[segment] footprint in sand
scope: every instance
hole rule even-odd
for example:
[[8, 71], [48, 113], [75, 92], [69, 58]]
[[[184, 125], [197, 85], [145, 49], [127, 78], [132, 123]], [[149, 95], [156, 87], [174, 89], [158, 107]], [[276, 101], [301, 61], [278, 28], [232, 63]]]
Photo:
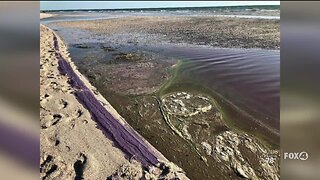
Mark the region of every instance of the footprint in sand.
[[78, 118], [82, 116], [84, 112], [80, 109], [78, 109], [76, 113], [76, 117]]
[[50, 85], [49, 86], [54, 88], [58, 86], [58, 83], [54, 81], [50, 82]]
[[40, 165], [40, 167], [41, 179], [46, 180], [44, 179], [49, 179], [50, 175], [58, 169], [58, 167], [53, 161], [53, 156], [49, 155], [48, 155]]
[[61, 107], [60, 109], [64, 109], [67, 108], [68, 104], [68, 102], [63, 99], [60, 99], [59, 103]]
[[40, 97], [40, 104], [42, 104], [47, 103], [50, 98], [50, 95], [48, 93], [44, 94], [44, 95]]
[[47, 121], [47, 122], [40, 127], [43, 129], [45, 129], [55, 125], [62, 119], [62, 116], [59, 114], [54, 114], [52, 117], [52, 119]]
[[51, 96], [47, 93], [43, 95], [43, 99], [47, 99]]
[[85, 154], [81, 153], [80, 154], [78, 158], [74, 164], [74, 170], [76, 175], [74, 179], [77, 180], [82, 180], [83, 178], [83, 172], [85, 168], [85, 166], [87, 162], [87, 158]]

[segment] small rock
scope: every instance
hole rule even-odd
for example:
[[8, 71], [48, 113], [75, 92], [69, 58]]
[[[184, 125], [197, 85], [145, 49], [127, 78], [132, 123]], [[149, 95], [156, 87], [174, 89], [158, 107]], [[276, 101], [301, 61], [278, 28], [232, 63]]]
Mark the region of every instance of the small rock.
[[239, 176], [243, 178], [249, 179], [249, 178], [246, 174], [245, 172], [240, 165], [236, 165], [236, 167], [234, 169], [235, 173]]
[[210, 144], [206, 142], [202, 142], [201, 145], [202, 145], [204, 150], [205, 150], [207, 155], [211, 155], [212, 153], [212, 146]]

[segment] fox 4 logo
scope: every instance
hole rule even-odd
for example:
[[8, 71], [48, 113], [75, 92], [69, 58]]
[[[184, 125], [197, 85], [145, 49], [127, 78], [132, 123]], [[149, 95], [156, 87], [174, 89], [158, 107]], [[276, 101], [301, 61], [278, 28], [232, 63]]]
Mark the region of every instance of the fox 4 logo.
[[284, 155], [284, 160], [300, 160], [304, 161], [308, 159], [309, 157], [308, 153], [306, 152], [285, 152]]

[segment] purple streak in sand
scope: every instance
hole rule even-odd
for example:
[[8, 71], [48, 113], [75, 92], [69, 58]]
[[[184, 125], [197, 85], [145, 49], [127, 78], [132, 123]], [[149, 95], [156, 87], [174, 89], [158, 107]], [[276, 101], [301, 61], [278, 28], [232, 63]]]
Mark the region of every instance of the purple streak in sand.
[[129, 127], [127, 127], [119, 122], [116, 118], [111, 115], [95, 97], [89, 89], [82, 81], [79, 77], [73, 70], [69, 63], [63, 58], [59, 52], [59, 47], [57, 38], [54, 34], [54, 47], [56, 51], [56, 56], [59, 60], [58, 62], [59, 66], [59, 70], [61, 74], [67, 75], [70, 79], [70, 83], [72, 87], [76, 89], [75, 95], [80, 103], [90, 112], [92, 117], [98, 124], [100, 128], [106, 136], [111, 137], [114, 142], [121, 148], [124, 153], [134, 158], [140, 162], [145, 167], [158, 164], [159, 162], [155, 154], [145, 143], [137, 133]]

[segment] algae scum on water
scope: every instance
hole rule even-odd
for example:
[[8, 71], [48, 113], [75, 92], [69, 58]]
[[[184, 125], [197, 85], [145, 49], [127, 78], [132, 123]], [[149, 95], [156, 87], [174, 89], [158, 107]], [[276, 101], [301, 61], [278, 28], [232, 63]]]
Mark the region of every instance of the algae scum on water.
[[[187, 60], [178, 60], [159, 55], [152, 55], [153, 52], [141, 51], [130, 51], [112, 48], [108, 48], [108, 52], [104, 50], [101, 52], [115, 54], [106, 61], [97, 59], [92, 60], [86, 56], [81, 59], [74, 57], [76, 63], [79, 69], [126, 120], [134, 128], [171, 161], [183, 168], [191, 179], [226, 179], [249, 178], [253, 179], [260, 178], [264, 179], [277, 177], [279, 170], [279, 153], [250, 135], [241, 130], [241, 126], [235, 129], [227, 122], [226, 117], [236, 117], [227, 113], [231, 112], [225, 109], [227, 103], [212, 91], [192, 79], [192, 75], [184, 71], [191, 63]], [[271, 158], [275, 159], [271, 164], [266, 161]], [[94, 46], [100, 48], [105, 46]]]

